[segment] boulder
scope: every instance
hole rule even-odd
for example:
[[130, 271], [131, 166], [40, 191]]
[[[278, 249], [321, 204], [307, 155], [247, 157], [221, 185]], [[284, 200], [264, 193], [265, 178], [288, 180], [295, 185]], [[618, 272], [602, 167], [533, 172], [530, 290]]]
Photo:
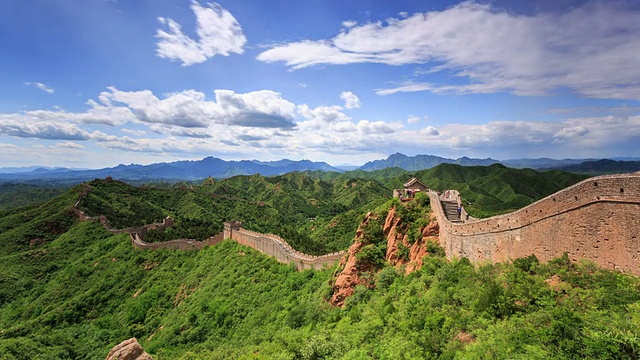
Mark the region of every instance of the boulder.
[[149, 354], [145, 352], [138, 342], [136, 338], [131, 338], [124, 341], [112, 348], [108, 354], [105, 360], [154, 360]]

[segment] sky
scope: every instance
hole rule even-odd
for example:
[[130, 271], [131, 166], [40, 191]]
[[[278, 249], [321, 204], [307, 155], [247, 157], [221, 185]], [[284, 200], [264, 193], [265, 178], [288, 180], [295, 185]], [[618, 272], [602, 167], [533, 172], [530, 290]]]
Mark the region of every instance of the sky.
[[1, 0], [0, 11], [0, 167], [36, 165], [93, 168], [217, 157], [227, 160], [255, 159], [265, 161], [282, 159], [324, 161], [334, 165], [358, 165], [399, 152], [408, 155], [427, 154], [456, 158], [464, 156], [495, 159], [640, 157], [640, 1], [528, 0], [459, 1], [421, 0], [365, 1], [312, 0], [308, 1], [96, 0]]

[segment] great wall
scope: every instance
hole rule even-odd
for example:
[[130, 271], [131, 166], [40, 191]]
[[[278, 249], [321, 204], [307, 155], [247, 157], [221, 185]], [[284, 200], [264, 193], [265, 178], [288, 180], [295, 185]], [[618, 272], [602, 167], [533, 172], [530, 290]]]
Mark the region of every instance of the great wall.
[[[618, 270], [640, 275], [640, 173], [593, 177], [555, 193], [515, 212], [480, 220], [470, 219], [463, 207], [459, 221], [446, 207], [458, 207], [462, 201], [454, 189], [441, 194], [434, 191], [428, 191], [432, 208], [438, 220], [440, 243], [449, 259], [466, 257], [474, 263], [509, 261], [534, 254], [541, 261], [547, 261], [567, 253], [571, 260], [588, 259], [604, 268]], [[240, 222], [226, 222], [222, 233], [203, 241], [188, 239], [178, 239], [160, 243], [147, 243], [143, 241], [144, 233], [152, 229], [163, 230], [174, 225], [169, 217], [160, 222], [136, 228], [112, 229], [106, 217], [91, 218], [78, 209], [79, 203], [90, 189], [86, 188], [81, 194], [72, 209], [81, 220], [98, 220], [106, 230], [115, 234], [129, 233], [133, 247], [153, 250], [163, 248], [184, 250], [200, 249], [206, 245], [214, 245], [226, 239], [230, 239], [271, 256], [283, 263], [296, 265], [298, 269], [319, 269], [340, 259], [347, 252], [343, 251], [321, 256], [313, 256], [296, 251], [283, 239], [277, 235], [257, 233], [243, 228]], [[450, 198], [452, 193], [454, 199], [452, 204]]]
[[[640, 173], [602, 176], [590, 178], [551, 195], [515, 212], [476, 221], [456, 222], [447, 217], [443, 205], [447, 206], [447, 198], [435, 192], [429, 191], [431, 205], [440, 223], [440, 242], [448, 258], [465, 257], [474, 263], [491, 262], [504, 262], [534, 254], [541, 261], [547, 261], [567, 253], [571, 260], [587, 259], [607, 269], [613, 269], [640, 275]], [[464, 212], [461, 217], [466, 220]]]
[[71, 209], [82, 221], [99, 221], [106, 230], [114, 234], [128, 233], [132, 244], [135, 248], [149, 250], [165, 249], [186, 250], [202, 249], [205, 245], [210, 246], [217, 244], [227, 239], [233, 240], [243, 245], [251, 247], [286, 264], [295, 264], [298, 270], [311, 269], [321, 269], [325, 266], [331, 265], [341, 258], [346, 252], [342, 251], [320, 256], [305, 254], [295, 250], [283, 239], [277, 235], [254, 232], [243, 228], [242, 223], [234, 221], [224, 223], [223, 233], [211, 237], [203, 241], [196, 241], [192, 239], [177, 239], [159, 243], [148, 243], [143, 240], [145, 232], [153, 229], [163, 231], [167, 228], [173, 226], [173, 220], [169, 217], [165, 218], [162, 222], [150, 224], [140, 227], [117, 229], [112, 228], [108, 220], [105, 216], [92, 217], [88, 216], [77, 207], [83, 199], [91, 191], [87, 185], [84, 190], [80, 193], [77, 201]]

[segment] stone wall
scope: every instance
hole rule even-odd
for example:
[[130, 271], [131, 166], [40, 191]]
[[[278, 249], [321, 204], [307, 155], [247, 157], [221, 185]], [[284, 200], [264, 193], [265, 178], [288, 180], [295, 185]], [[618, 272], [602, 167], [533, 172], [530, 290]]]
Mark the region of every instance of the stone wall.
[[547, 261], [567, 252], [571, 260], [588, 259], [607, 269], [616, 269], [640, 276], [640, 173], [622, 175], [610, 175], [591, 178], [560, 191], [515, 212], [464, 224], [455, 224], [446, 220], [437, 193], [430, 193], [431, 203], [440, 223], [440, 241], [448, 257], [466, 257], [475, 263], [487, 261], [497, 262], [506, 261], [534, 254], [542, 261]]
[[278, 236], [273, 234], [264, 234], [251, 231], [242, 228], [242, 224], [237, 222], [225, 222], [223, 231], [225, 239], [232, 239], [243, 245], [251, 247], [272, 257], [285, 264], [293, 263], [297, 266], [299, 270], [308, 269], [320, 269], [326, 265], [331, 265], [341, 258], [346, 253], [343, 251], [321, 256], [315, 256], [302, 253], [292, 248], [285, 240]]
[[165, 249], [186, 250], [197, 250], [201, 249], [206, 245], [214, 245], [224, 240], [224, 237], [222, 233], [211, 237], [204, 241], [196, 241], [192, 239], [177, 239], [159, 243], [147, 243], [142, 240], [140, 233], [130, 233], [130, 236], [132, 244], [135, 248], [149, 250]]

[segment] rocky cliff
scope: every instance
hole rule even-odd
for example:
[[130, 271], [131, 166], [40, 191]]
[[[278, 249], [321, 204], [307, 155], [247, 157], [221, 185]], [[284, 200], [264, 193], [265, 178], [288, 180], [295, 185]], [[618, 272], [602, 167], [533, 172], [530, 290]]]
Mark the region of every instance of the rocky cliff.
[[[344, 306], [345, 299], [353, 294], [357, 285], [363, 285], [370, 288], [375, 287], [375, 276], [385, 262], [400, 269], [404, 265], [405, 275], [417, 270], [422, 266], [422, 259], [429, 254], [428, 245], [430, 241], [438, 243], [439, 226], [434, 215], [430, 213], [428, 225], [419, 228], [420, 237], [411, 242], [408, 233], [409, 224], [404, 223], [394, 207], [388, 211], [383, 224], [378, 214], [368, 213], [357, 230], [354, 242], [340, 262], [338, 269], [334, 275], [333, 288], [333, 294], [330, 301], [332, 305], [340, 307]], [[380, 229], [383, 243], [376, 245], [367, 233], [379, 233]], [[386, 252], [376, 254], [376, 249], [384, 249], [386, 241]], [[371, 258], [379, 255], [380, 258]], [[371, 227], [382, 227], [379, 229]]]

